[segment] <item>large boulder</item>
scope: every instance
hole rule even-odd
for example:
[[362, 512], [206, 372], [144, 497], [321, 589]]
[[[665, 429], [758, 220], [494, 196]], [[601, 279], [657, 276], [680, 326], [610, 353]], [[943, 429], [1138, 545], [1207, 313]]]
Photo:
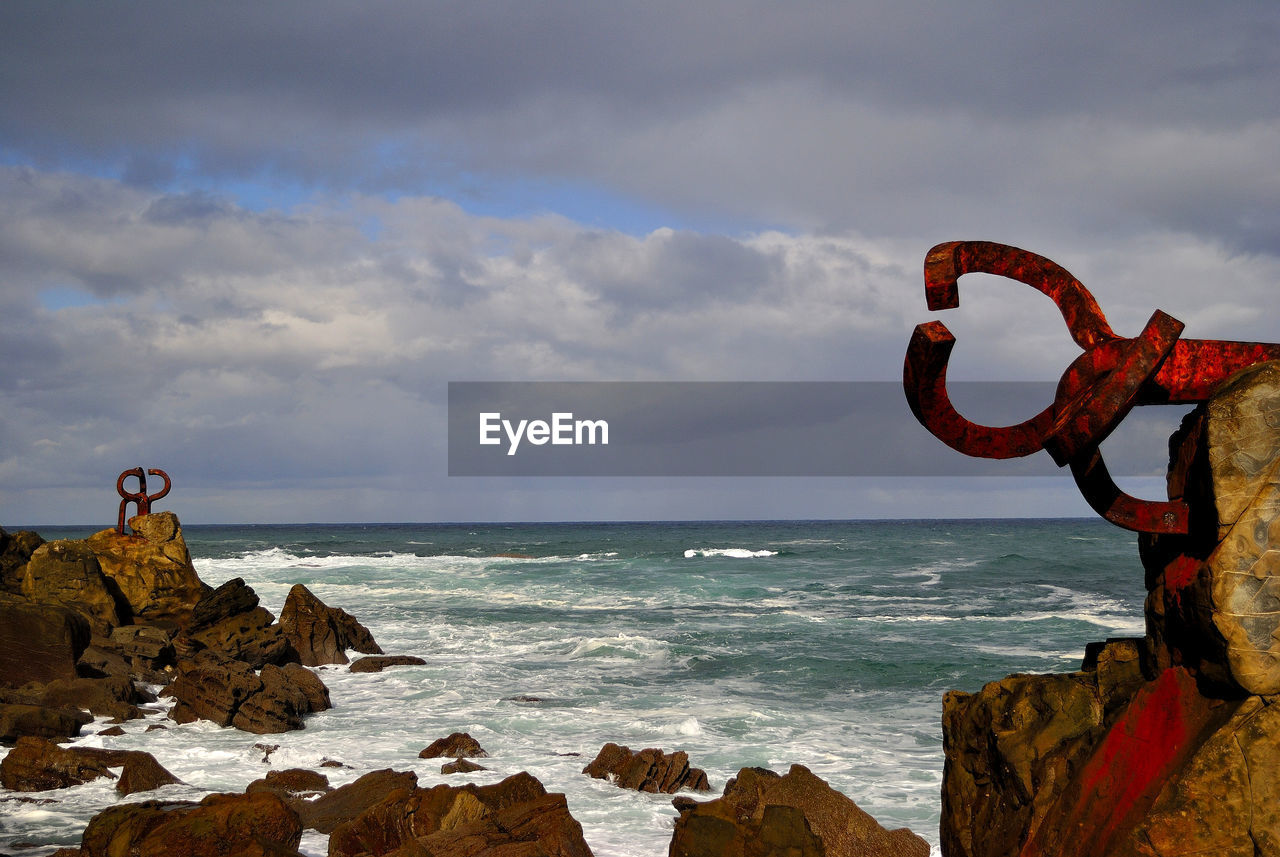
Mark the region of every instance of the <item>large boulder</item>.
[[271, 613], [259, 605], [257, 593], [240, 578], [235, 578], [208, 592], [193, 608], [191, 619], [173, 644], [179, 658], [188, 658], [201, 651], [209, 651], [246, 663], [255, 670], [268, 663], [279, 664], [298, 661], [298, 657], [280, 625], [276, 623]]
[[0, 703], [0, 743], [13, 743], [25, 735], [46, 738], [71, 738], [79, 735], [81, 727], [93, 720], [92, 715], [78, 710], [55, 708], [23, 703]]
[[581, 826], [570, 814], [563, 794], [548, 794], [538, 780], [523, 771], [491, 786], [438, 786], [428, 789], [415, 788], [394, 791], [357, 817], [333, 829], [329, 842], [329, 857], [353, 857], [366, 854], [385, 855], [403, 849], [401, 853], [424, 854], [464, 854], [468, 857], [499, 857], [505, 855], [545, 855], [549, 857], [590, 857], [591, 852], [583, 838]]
[[32, 704], [46, 707], [89, 711], [92, 715], [110, 717], [117, 721], [133, 719], [143, 716], [137, 705], [155, 700], [140, 691], [126, 675], [113, 677], [61, 679], [41, 685], [34, 684], [0, 693], [2, 701]]
[[121, 534], [112, 529], [104, 530], [89, 537], [86, 542], [97, 558], [103, 574], [113, 580], [136, 621], [175, 628], [189, 620], [192, 609], [208, 589], [199, 578], [192, 564], [178, 518], [170, 511], [132, 517], [129, 522], [134, 534]]
[[70, 608], [85, 616], [95, 634], [106, 635], [116, 626], [129, 619], [128, 606], [120, 597], [114, 583], [103, 575], [97, 557], [85, 542], [80, 540], [56, 540], [42, 545], [33, 552], [26, 566], [21, 587], [22, 594], [32, 602]]
[[212, 794], [197, 803], [149, 801], [110, 807], [92, 818], [82, 836], [83, 857], [171, 857], [176, 854], [185, 857], [270, 857], [284, 853], [296, 853], [302, 830], [298, 817], [278, 796], [265, 792], [250, 794]]
[[726, 786], [722, 798], [700, 803], [680, 799], [681, 814], [676, 822], [668, 857], [763, 857], [782, 854], [797, 857], [929, 857], [929, 843], [905, 829], [887, 830], [854, 803], [803, 766], [794, 764], [785, 777], [761, 768], [744, 768]]
[[306, 827], [327, 835], [340, 825], [361, 815], [372, 806], [382, 801], [395, 792], [410, 792], [417, 786], [417, 775], [411, 771], [399, 772], [388, 769], [382, 769], [365, 774], [353, 782], [333, 790], [313, 800], [292, 803]]
[[636, 751], [611, 742], [604, 745], [595, 758], [583, 769], [583, 773], [598, 779], [606, 779], [621, 787], [645, 792], [674, 793], [681, 790], [708, 791], [710, 787], [705, 771], [690, 766], [687, 753], [680, 751], [668, 754], [659, 749], [652, 748]]
[[281, 613], [280, 622], [286, 636], [299, 655], [302, 663], [307, 666], [348, 663], [347, 648], [366, 654], [379, 655], [384, 653], [367, 629], [345, 610], [327, 606], [302, 584], [296, 584], [290, 590]]
[[32, 603], [24, 598], [0, 592], [0, 688], [77, 677], [76, 664], [89, 643], [91, 634], [88, 620], [77, 612], [54, 605]]
[[474, 738], [465, 732], [455, 732], [443, 738], [438, 739], [420, 752], [419, 757], [424, 759], [445, 757], [454, 758], [483, 758], [489, 755]]
[[177, 677], [167, 692], [178, 700], [169, 717], [183, 723], [199, 719], [209, 720], [222, 727], [231, 726], [256, 734], [272, 734], [303, 728], [303, 715], [330, 707], [327, 689], [317, 676], [297, 664], [288, 664], [283, 667], [267, 664], [258, 675], [246, 663], [211, 652], [203, 652], [194, 659], [179, 664]]
[[[13, 791], [43, 791], [77, 785], [102, 777], [117, 780], [116, 789], [122, 794], [130, 794], [180, 782], [148, 753], [140, 751], [112, 750], [84, 747], [63, 748], [43, 738], [23, 737], [0, 763], [0, 786]], [[112, 768], [122, 768], [119, 778], [112, 772]]]
[[15, 533], [8, 533], [0, 527], [0, 590], [17, 594], [21, 593], [21, 585], [25, 572], [25, 567], [35, 549], [44, 543], [44, 539], [33, 531], [19, 531]]

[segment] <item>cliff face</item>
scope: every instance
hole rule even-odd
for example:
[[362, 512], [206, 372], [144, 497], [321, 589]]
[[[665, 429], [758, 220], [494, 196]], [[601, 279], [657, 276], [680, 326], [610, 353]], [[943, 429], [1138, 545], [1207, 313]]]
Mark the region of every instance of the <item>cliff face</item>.
[[1280, 364], [1268, 362], [1239, 373], [1186, 419], [1171, 441], [1170, 497], [1187, 499], [1192, 509], [1192, 531], [1186, 536], [1143, 536], [1139, 545], [1148, 588], [1146, 637], [1089, 645], [1081, 671], [1063, 675], [1017, 675], [989, 684], [976, 694], [952, 692], [944, 697], [944, 771], [941, 843], [946, 857], [1126, 857], [1130, 855], [1280, 855], [1280, 636]]

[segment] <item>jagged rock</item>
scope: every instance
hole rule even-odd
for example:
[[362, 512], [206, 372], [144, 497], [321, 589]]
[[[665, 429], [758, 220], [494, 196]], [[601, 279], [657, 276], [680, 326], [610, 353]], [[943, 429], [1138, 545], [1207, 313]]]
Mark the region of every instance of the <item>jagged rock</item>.
[[97, 716], [107, 716], [119, 721], [135, 719], [143, 715], [137, 707], [139, 703], [154, 701], [135, 687], [129, 677], [118, 677], [62, 679], [42, 685], [32, 685], [0, 694], [4, 701], [30, 704], [53, 708], [86, 710]]
[[412, 772], [397, 772], [386, 768], [366, 774], [349, 784], [338, 788], [311, 801], [304, 802], [298, 809], [304, 826], [324, 834], [329, 834], [341, 824], [359, 816], [372, 806], [387, 798], [390, 794], [403, 791], [407, 793], [416, 787], [418, 777]]
[[20, 531], [10, 534], [0, 527], [0, 590], [16, 594], [20, 594], [26, 564], [35, 550], [44, 543], [44, 539], [33, 531]]
[[96, 734], [100, 736], [110, 736], [114, 737], [126, 734], [122, 727], [116, 725], [100, 730]]
[[295, 797], [315, 797], [332, 791], [327, 777], [317, 772], [297, 768], [291, 769], [269, 771], [264, 778], [253, 781], [246, 789], [247, 794], [257, 791], [271, 791], [287, 801]]
[[793, 765], [785, 777], [761, 768], [744, 768], [726, 786], [722, 798], [702, 803], [683, 802], [669, 849], [669, 857], [765, 857], [769, 855], [793, 855], [797, 857], [928, 857], [930, 847], [922, 838], [904, 829], [888, 831], [844, 795], [836, 791], [802, 765]]
[[92, 715], [76, 710], [49, 708], [37, 705], [0, 703], [0, 742], [13, 743], [25, 735], [46, 738], [70, 738], [79, 735], [82, 726], [92, 721]]
[[455, 732], [444, 738], [438, 739], [419, 753], [419, 758], [439, 758], [443, 757], [462, 758], [483, 758], [488, 756], [479, 743], [466, 732]]
[[255, 734], [273, 734], [303, 727], [302, 714], [328, 709], [328, 691], [314, 674], [297, 665], [287, 665], [283, 668], [270, 664], [264, 666], [259, 676], [246, 663], [205, 651], [194, 660], [180, 663], [177, 678], [168, 690], [178, 701], [170, 713], [171, 718], [183, 724], [202, 717], [224, 727], [230, 725]]
[[189, 620], [192, 610], [207, 588], [195, 571], [176, 515], [168, 511], [132, 517], [128, 523], [134, 534], [119, 534], [113, 529], [99, 531], [85, 541], [97, 557], [102, 573], [114, 582], [135, 621], [175, 628]]
[[611, 742], [604, 745], [594, 760], [583, 769], [583, 773], [598, 779], [607, 779], [624, 788], [647, 792], [674, 793], [683, 789], [706, 791], [710, 789], [705, 770], [690, 767], [687, 753], [679, 751], [668, 755], [659, 749], [650, 748], [635, 752]]
[[297, 816], [277, 795], [262, 792], [253, 794], [211, 794], [198, 803], [149, 801], [110, 807], [94, 817], [83, 832], [82, 849], [85, 857], [166, 857], [171, 854], [186, 857], [270, 857], [284, 853], [296, 853], [302, 829]]
[[363, 673], [382, 672], [386, 667], [408, 665], [425, 665], [427, 661], [415, 656], [366, 656], [357, 659], [350, 664], [349, 671], [356, 673]]
[[447, 763], [441, 766], [441, 775], [449, 775], [459, 773], [468, 773], [487, 770], [488, 769], [475, 763], [471, 762], [464, 758], [457, 758], [455, 761]]
[[347, 663], [346, 649], [352, 649], [365, 654], [379, 655], [383, 652], [367, 629], [352, 616], [342, 609], [327, 606], [302, 584], [296, 584], [291, 588], [282, 610], [280, 622], [286, 636], [305, 666]]
[[22, 594], [32, 602], [70, 608], [86, 617], [94, 633], [104, 635], [129, 617], [127, 605], [119, 596], [111, 581], [103, 575], [97, 558], [86, 542], [78, 540], [56, 540], [42, 545], [35, 550], [26, 565], [21, 588]]
[[33, 603], [24, 598], [0, 592], [0, 687], [22, 686], [31, 683], [76, 678], [76, 663], [87, 646], [91, 635], [88, 620], [78, 613], [58, 606]]
[[582, 828], [570, 814], [563, 794], [548, 794], [538, 780], [523, 771], [491, 786], [439, 786], [396, 791], [357, 817], [337, 827], [330, 836], [329, 857], [351, 857], [362, 854], [387, 854], [402, 848], [404, 854], [460, 854], [469, 857], [498, 857], [502, 855], [546, 855], [550, 857], [590, 857], [591, 852], [582, 836]]
[[240, 578], [233, 578], [207, 594], [193, 607], [190, 621], [174, 641], [174, 647], [179, 658], [189, 658], [206, 649], [245, 662], [256, 670], [267, 663], [280, 664], [298, 660], [297, 654], [270, 612], [260, 606], [255, 591]]
[[123, 767], [115, 788], [123, 795], [180, 782], [148, 753], [138, 751], [110, 750], [82, 747], [64, 748], [42, 738], [23, 737], [0, 763], [0, 786], [13, 791], [42, 791], [77, 785], [101, 777], [116, 779], [110, 768]]

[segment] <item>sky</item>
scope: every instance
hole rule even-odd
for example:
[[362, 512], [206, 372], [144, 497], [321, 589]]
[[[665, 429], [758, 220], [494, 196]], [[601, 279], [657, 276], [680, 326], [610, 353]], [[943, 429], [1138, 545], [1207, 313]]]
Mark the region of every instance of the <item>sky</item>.
[[448, 477], [445, 444], [449, 381], [886, 381], [898, 378], [913, 325], [940, 318], [957, 334], [953, 379], [1054, 381], [1077, 352], [1052, 304], [1024, 285], [975, 274], [962, 280], [962, 306], [938, 315], [925, 308], [920, 264], [938, 241], [985, 238], [1048, 255], [1087, 284], [1118, 333], [1134, 336], [1157, 306], [1187, 324], [1183, 337], [1280, 340], [1271, 307], [1280, 278], [1280, 5], [1269, 2], [754, 2], [370, 2], [82, 3], [15, 1], [0, 6], [0, 525], [115, 522], [115, 476], [135, 465], [167, 469], [174, 489], [162, 503], [188, 523], [251, 522], [934, 517], [1090, 514], [1068, 479]]

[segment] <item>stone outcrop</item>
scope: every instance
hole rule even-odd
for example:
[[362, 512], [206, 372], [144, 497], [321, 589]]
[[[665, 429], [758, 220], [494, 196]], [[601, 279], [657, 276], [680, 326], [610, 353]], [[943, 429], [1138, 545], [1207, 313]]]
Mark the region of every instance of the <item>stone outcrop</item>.
[[426, 665], [426, 660], [415, 656], [375, 656], [360, 657], [350, 664], [349, 671], [355, 673], [380, 672], [389, 667], [395, 666]]
[[[27, 792], [64, 788], [102, 777], [116, 780], [116, 791], [126, 795], [181, 782], [146, 752], [81, 747], [65, 748], [41, 738], [25, 737], [18, 740], [15, 746], [0, 762], [0, 785], [9, 790]], [[122, 768], [120, 776], [116, 777], [110, 768]]]
[[887, 830], [846, 796], [838, 792], [803, 766], [793, 765], [785, 777], [761, 768], [744, 768], [726, 786], [722, 798], [700, 803], [679, 798], [679, 813], [669, 850], [669, 857], [763, 857], [775, 855], [793, 855], [797, 857], [928, 857], [929, 847], [925, 840], [905, 829]]
[[203, 652], [194, 659], [180, 663], [177, 677], [167, 692], [178, 700], [169, 716], [181, 724], [202, 718], [224, 727], [231, 726], [257, 734], [279, 733], [303, 727], [302, 715], [330, 708], [327, 688], [312, 672], [296, 664], [287, 664], [283, 667], [267, 663], [257, 675], [247, 663], [210, 652]]
[[1139, 537], [1147, 587], [1147, 637], [1089, 647], [1081, 672], [1065, 675], [1011, 676], [973, 694], [950, 692], [944, 700], [945, 766], [941, 839], [947, 857], [1039, 857], [1113, 857], [1209, 854], [1246, 857], [1280, 852], [1280, 711], [1275, 704], [1280, 685], [1280, 385], [1280, 364], [1261, 364], [1238, 373], [1186, 418], [1170, 444], [1169, 497], [1187, 501], [1192, 511], [1189, 534]]
[[41, 685], [34, 684], [21, 688], [0, 692], [0, 700], [13, 703], [23, 703], [58, 709], [71, 709], [89, 711], [92, 715], [109, 717], [118, 722], [143, 716], [137, 705], [155, 700], [137, 688], [127, 676], [118, 677], [61, 679]]
[[409, 793], [417, 786], [417, 776], [412, 772], [397, 772], [386, 768], [365, 774], [350, 784], [340, 787], [313, 800], [293, 804], [306, 828], [329, 834], [340, 825], [358, 817], [372, 806], [386, 799], [393, 793]]
[[296, 584], [290, 590], [281, 613], [280, 622], [286, 636], [305, 666], [348, 663], [346, 649], [353, 649], [364, 654], [381, 655], [383, 651], [366, 628], [345, 610], [327, 606], [302, 584]]
[[189, 658], [200, 652], [208, 651], [246, 663], [255, 670], [267, 664], [280, 664], [298, 661], [297, 654], [271, 613], [259, 605], [258, 596], [241, 578], [235, 578], [210, 591], [193, 608], [191, 620], [173, 642], [178, 658]]
[[172, 857], [224, 857], [232, 854], [244, 857], [271, 857], [282, 854], [295, 854], [300, 841], [302, 828], [297, 815], [275, 794], [261, 792], [252, 794], [213, 794], [196, 803], [149, 801], [110, 807], [93, 818], [85, 829], [82, 841], [83, 857]]
[[458, 758], [483, 758], [489, 755], [474, 738], [465, 732], [455, 732], [446, 737], [438, 739], [419, 753], [419, 758], [439, 758], [443, 757]]
[[669, 754], [654, 748], [635, 751], [611, 742], [603, 746], [594, 760], [583, 769], [583, 773], [598, 779], [607, 779], [621, 787], [645, 792], [672, 793], [682, 790], [707, 791], [711, 789], [705, 771], [690, 766], [687, 753], [680, 751]]
[[33, 736], [45, 738], [70, 738], [78, 736], [82, 726], [91, 722], [93, 718], [90, 714], [76, 710], [51, 708], [37, 705], [17, 703], [0, 703], [0, 743], [12, 743], [24, 736]]
[[460, 773], [470, 773], [487, 770], [485, 767], [469, 761], [465, 758], [457, 758], [452, 762], [446, 763], [441, 766], [440, 773], [443, 775], [450, 775]]
[[90, 642], [89, 621], [77, 612], [53, 605], [35, 604], [22, 597], [0, 592], [0, 688], [20, 686], [32, 682], [45, 682], [60, 679], [71, 679], [77, 676], [76, 663]]
[[35, 550], [44, 543], [44, 539], [33, 531], [20, 531], [10, 534], [0, 527], [0, 591], [20, 594], [26, 564]]
[[105, 635], [122, 622], [122, 607], [125, 621], [129, 618], [127, 604], [120, 598], [114, 584], [103, 574], [96, 555], [83, 540], [56, 540], [42, 545], [35, 550], [26, 565], [21, 588], [22, 595], [33, 602], [69, 608], [85, 616], [95, 634]]
[[188, 620], [193, 608], [207, 589], [195, 571], [176, 515], [168, 511], [132, 517], [128, 523], [134, 535], [116, 533], [114, 529], [103, 530], [86, 539], [89, 548], [97, 557], [102, 573], [113, 582], [135, 622], [176, 628]]
[[523, 772], [490, 786], [467, 785], [456, 787], [441, 785], [428, 789], [397, 790], [350, 821], [338, 826], [330, 836], [329, 857], [352, 857], [356, 855], [400, 853], [411, 854], [464, 854], [470, 857], [498, 857], [502, 855], [546, 855], [550, 857], [589, 857], [592, 853], [583, 838], [581, 826], [571, 817], [563, 794], [548, 794], [537, 779]]
[[171, 634], [162, 627], [147, 625], [126, 625], [114, 629], [109, 637], [94, 637], [76, 665], [82, 675], [97, 676], [132, 676], [151, 683], [166, 684], [171, 678], [172, 669], [177, 662]]

